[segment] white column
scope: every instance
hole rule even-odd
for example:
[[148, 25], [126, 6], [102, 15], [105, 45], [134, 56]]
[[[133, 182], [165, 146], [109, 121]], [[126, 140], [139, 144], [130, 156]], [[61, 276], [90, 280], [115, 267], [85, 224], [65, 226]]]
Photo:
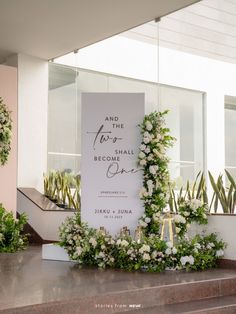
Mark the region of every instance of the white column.
[[28, 55], [19, 54], [18, 57], [18, 187], [33, 187], [41, 191], [43, 190], [43, 172], [45, 172], [47, 168], [47, 119], [48, 97], [48, 62]]

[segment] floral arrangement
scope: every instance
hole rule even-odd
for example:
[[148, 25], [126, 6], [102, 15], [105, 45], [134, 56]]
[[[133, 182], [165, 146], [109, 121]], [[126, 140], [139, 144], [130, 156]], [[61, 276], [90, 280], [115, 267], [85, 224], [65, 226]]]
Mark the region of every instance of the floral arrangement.
[[15, 219], [12, 212], [7, 212], [2, 205], [1, 203], [0, 205], [0, 252], [7, 252], [12, 253], [23, 249], [27, 246], [28, 242], [28, 236], [22, 234], [23, 228], [27, 221], [27, 217], [23, 214], [21, 215], [19, 219]]
[[8, 158], [11, 148], [10, 143], [11, 145], [11, 138], [12, 122], [10, 114], [6, 106], [3, 102], [3, 100], [0, 96], [0, 165], [5, 165], [8, 159]]
[[159, 112], [154, 112], [145, 116], [143, 121], [140, 126], [143, 139], [140, 147], [139, 160], [139, 164], [143, 169], [143, 186], [139, 195], [144, 204], [145, 212], [143, 219], [140, 220], [140, 225], [146, 228], [146, 233], [158, 233], [160, 226], [159, 222], [160, 220], [160, 215], [167, 206], [168, 198], [167, 193], [169, 189], [169, 175], [168, 166], [169, 160], [166, 155], [166, 150], [173, 145], [174, 139], [169, 133], [170, 131], [165, 125], [165, 121], [164, 117], [169, 111]]
[[60, 228], [60, 245], [65, 248], [71, 260], [76, 260], [79, 264], [88, 265], [92, 265], [103, 268], [110, 267], [125, 269], [130, 271], [144, 269], [151, 272], [159, 272], [168, 269], [174, 269], [178, 270], [183, 269], [202, 270], [215, 267], [218, 259], [224, 255], [225, 242], [217, 240], [217, 236], [214, 234], [204, 236], [198, 235], [191, 239], [186, 238], [181, 239], [175, 244], [161, 240], [158, 236], [153, 235], [145, 238], [141, 241], [137, 241], [129, 236], [118, 236], [113, 238], [106, 231], [90, 228], [85, 224], [80, 222], [80, 218], [79, 213], [72, 217], [68, 218]]
[[177, 235], [177, 241], [165, 242], [160, 236], [160, 230], [163, 225], [164, 216], [169, 198], [168, 192], [169, 188], [168, 158], [166, 156], [166, 150], [173, 144], [174, 138], [169, 135], [169, 129], [165, 127], [165, 122], [164, 117], [168, 111], [162, 112], [154, 112], [146, 116], [140, 126], [143, 138], [138, 158], [138, 163], [143, 169], [143, 186], [140, 192], [140, 197], [144, 204], [144, 213], [138, 222], [141, 235], [137, 238], [133, 238], [127, 233], [122, 232], [114, 238], [102, 228], [98, 230], [89, 228], [87, 224], [81, 223], [80, 214], [79, 212], [73, 217], [67, 219], [62, 225], [59, 230], [60, 244], [67, 252], [70, 258], [81, 264], [92, 265], [100, 267], [113, 267], [131, 270], [135, 270], [144, 269], [148, 271], [158, 272], [168, 269], [205, 269], [215, 267], [218, 259], [224, 255], [225, 242], [217, 239], [216, 234], [204, 235], [197, 235], [190, 239], [188, 238], [187, 233], [189, 226], [194, 222], [201, 224], [207, 224], [207, 205], [198, 199], [183, 200], [179, 205], [178, 210], [178, 214], [174, 214], [174, 221], [175, 231]]
[[208, 208], [207, 204], [202, 203], [202, 201], [198, 199], [190, 199], [192, 200], [187, 200], [180, 203], [180, 205], [178, 209], [178, 214], [176, 214], [174, 218], [176, 227], [175, 230], [177, 234], [179, 237], [183, 237], [186, 233], [191, 224], [195, 222], [201, 225], [203, 224], [207, 224], [208, 223], [207, 214], [208, 212]]

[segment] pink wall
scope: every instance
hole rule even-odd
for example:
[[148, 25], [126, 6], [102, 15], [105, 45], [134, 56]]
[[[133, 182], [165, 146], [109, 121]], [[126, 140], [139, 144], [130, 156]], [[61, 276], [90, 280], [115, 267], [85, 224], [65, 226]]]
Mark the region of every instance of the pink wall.
[[3, 65], [0, 65], [0, 97], [2, 97], [9, 110], [12, 112], [11, 115], [13, 122], [13, 134], [12, 139], [11, 152], [7, 164], [4, 166], [0, 166], [0, 203], [2, 203], [7, 210], [11, 210], [16, 213], [16, 200], [17, 190], [16, 192], [17, 184], [17, 70], [16, 68]]

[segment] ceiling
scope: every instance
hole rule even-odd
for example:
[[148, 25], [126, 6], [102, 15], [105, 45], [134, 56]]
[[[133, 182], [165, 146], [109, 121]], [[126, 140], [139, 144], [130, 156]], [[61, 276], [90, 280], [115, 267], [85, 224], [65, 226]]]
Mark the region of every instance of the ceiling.
[[162, 18], [158, 25], [154, 22], [150, 22], [126, 32], [122, 35], [156, 45], [159, 37], [159, 42], [161, 46], [219, 60], [232, 63], [236, 63], [236, 0], [204, 0]]
[[63, 55], [76, 49], [84, 47], [152, 20], [158, 17], [166, 15], [179, 9], [199, 1], [193, 0], [100, 0], [10, 0], [0, 0], [0, 62], [3, 62], [6, 57], [15, 53], [24, 53], [44, 59], [51, 59]]

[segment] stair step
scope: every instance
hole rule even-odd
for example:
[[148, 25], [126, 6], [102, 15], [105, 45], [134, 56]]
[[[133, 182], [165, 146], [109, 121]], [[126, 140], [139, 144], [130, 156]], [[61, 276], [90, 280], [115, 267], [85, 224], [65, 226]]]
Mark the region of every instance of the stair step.
[[120, 312], [119, 314], [127, 313], [130, 314], [161, 314], [215, 314], [232, 313], [236, 314], [236, 294], [231, 296], [227, 296], [210, 298], [194, 301], [164, 305], [156, 306], [147, 308], [131, 310], [132, 311]]

